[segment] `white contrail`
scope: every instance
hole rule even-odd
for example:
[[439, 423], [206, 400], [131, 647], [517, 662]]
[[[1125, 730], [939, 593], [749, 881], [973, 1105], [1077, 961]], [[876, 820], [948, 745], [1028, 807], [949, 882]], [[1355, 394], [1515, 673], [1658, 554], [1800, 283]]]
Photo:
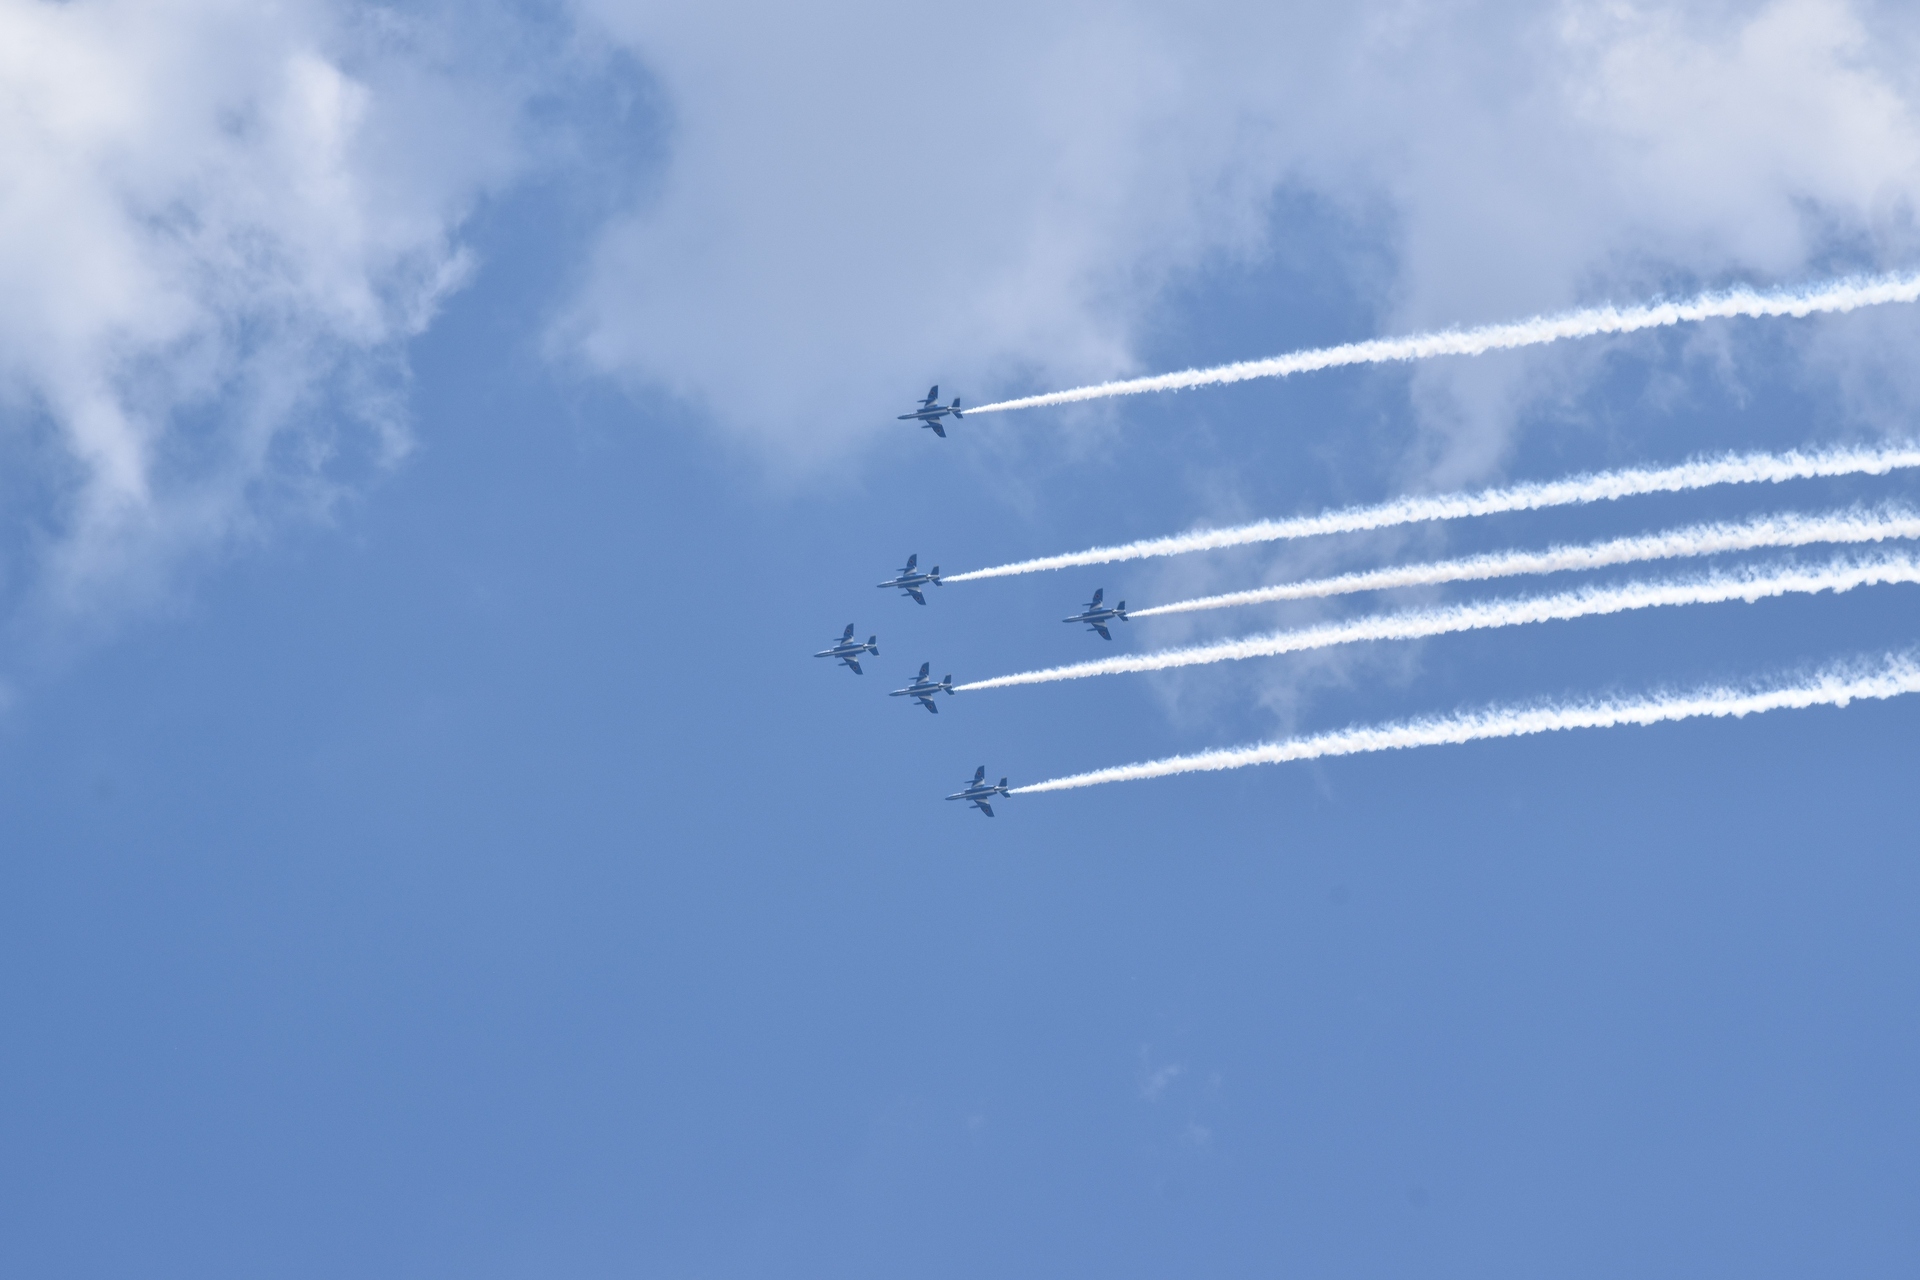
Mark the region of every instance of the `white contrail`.
[[1880, 669], [1829, 668], [1802, 682], [1765, 688], [1712, 687], [1684, 694], [1663, 695], [1629, 701], [1606, 700], [1566, 705], [1496, 708], [1458, 715], [1363, 727], [1233, 749], [1224, 749], [1098, 770], [1013, 788], [1014, 795], [1061, 790], [1186, 773], [1528, 735], [1571, 729], [1645, 725], [1703, 717], [1740, 717], [1774, 710], [1846, 705], [1854, 699], [1886, 699], [1920, 691], [1920, 667], [1909, 654], [1888, 654]]
[[1215, 595], [1129, 611], [1129, 617], [1139, 618], [1388, 589], [1591, 569], [1637, 562], [1826, 543], [1859, 543], [1920, 538], [1920, 511], [1893, 506], [1874, 513], [1858, 512], [1813, 516], [1793, 514], [1763, 517], [1743, 523], [1716, 523], [1580, 546], [1562, 546], [1540, 551], [1488, 553], [1446, 561], [1391, 567]]
[[1645, 608], [1756, 600], [1788, 594], [1847, 591], [1856, 587], [1892, 583], [1920, 583], [1920, 563], [1905, 555], [1882, 555], [1859, 560], [1836, 559], [1823, 567], [1780, 566], [1711, 574], [1690, 579], [1593, 587], [1547, 596], [1467, 603], [1434, 609], [1363, 617], [1293, 630], [1145, 654], [1122, 656], [1002, 676], [955, 686], [955, 692], [1038, 684], [1104, 675], [1153, 671], [1291, 653], [1365, 641], [1414, 639], [1466, 631], [1603, 615]]
[[1591, 503], [1647, 494], [1689, 491], [1712, 486], [1855, 475], [1884, 475], [1896, 470], [1920, 467], [1920, 445], [1906, 443], [1875, 448], [1843, 448], [1812, 452], [1735, 455], [1695, 460], [1666, 468], [1627, 469], [1467, 493], [1403, 497], [1384, 503], [1220, 529], [1204, 530], [1029, 560], [946, 576], [943, 581], [953, 583], [1339, 533], [1376, 530], [1406, 524]]
[[1868, 277], [1851, 277], [1822, 285], [1761, 293], [1745, 287], [1701, 295], [1687, 301], [1666, 301], [1624, 308], [1608, 305], [1492, 325], [1357, 342], [1214, 367], [1109, 382], [992, 403], [967, 410], [971, 415], [1291, 375], [1340, 366], [1409, 361], [1448, 355], [1474, 355], [1583, 337], [1630, 332], [1716, 318], [1803, 316], [1920, 299], [1920, 273]]

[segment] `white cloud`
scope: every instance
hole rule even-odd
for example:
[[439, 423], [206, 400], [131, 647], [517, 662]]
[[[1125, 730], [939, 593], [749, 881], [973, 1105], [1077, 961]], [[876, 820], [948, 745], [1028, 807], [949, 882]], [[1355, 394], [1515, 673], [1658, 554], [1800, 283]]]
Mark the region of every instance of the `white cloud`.
[[9, 587], [65, 615], [159, 589], [180, 556], [220, 544], [286, 507], [325, 504], [331, 469], [349, 452], [375, 467], [405, 451], [403, 349], [469, 268], [453, 234], [475, 196], [513, 171], [511, 111], [435, 72], [431, 29], [372, 8], [349, 20], [320, 0], [259, 6], [239, 0], [0, 0], [0, 297], [0, 447], [17, 478], [7, 494]]
[[[1059, 377], [1127, 368], [1137, 319], [1168, 272], [1215, 248], [1257, 244], [1263, 203], [1276, 177], [1265, 125], [1211, 80], [1221, 40], [1188, 38], [1183, 26], [1211, 22], [1206, 6], [1157, 14], [1142, 6], [988, 3], [955, 10], [856, 0], [816, 5], [661, 5], [582, 0], [581, 11], [625, 42], [659, 77], [675, 118], [672, 156], [657, 198], [610, 229], [565, 335], [593, 367], [685, 397], [730, 428], [793, 449], [840, 449], [886, 419], [886, 408], [938, 378], [946, 393], [981, 398], [983, 375]], [[1290, 57], [1277, 45], [1258, 60], [1279, 71]]]
[[[1384, 228], [1393, 270], [1364, 284], [1386, 330], [1483, 321], [1734, 278], [1793, 279], [1843, 265], [1911, 264], [1920, 159], [1914, 19], [1902, 9], [1828, 0], [1688, 6], [1379, 3], [1349, 7], [1131, 3], [917, 7], [861, 0], [794, 6], [573, 0], [582, 40], [629, 48], [655, 78], [671, 144], [664, 170], [590, 242], [588, 270], [552, 341], [577, 366], [680, 397], [792, 470], [840, 457], [932, 379], [965, 397], [1137, 371], [1140, 338], [1167, 285], [1198, 265], [1263, 255], [1275, 191], [1307, 190]], [[522, 40], [458, 34], [495, 11], [463, 8], [453, 22], [330, 0], [0, 1], [0, 405], [0, 585], [76, 606], [165, 582], [159, 569], [296, 508], [322, 508], [345, 476], [405, 452], [405, 347], [472, 267], [457, 238], [467, 209], [534, 163], [521, 106], [535, 93], [564, 98], [579, 67], [497, 52]], [[1600, 366], [1600, 347], [1432, 364], [1412, 374], [1411, 405], [1430, 442], [1402, 479], [1458, 482], [1497, 469], [1520, 421], [1573, 395]], [[1870, 421], [1892, 422], [1920, 393], [1904, 365], [1917, 320], [1879, 315], [1809, 326], [1805, 372]]]
[[[1478, 322], [1738, 278], [1766, 282], [1910, 259], [1920, 144], [1905, 14], [1836, 0], [1690, 6], [1380, 3], [1350, 7], [1139, 4], [920, 8], [847, 0], [806, 7], [578, 0], [578, 7], [657, 72], [676, 121], [671, 159], [658, 192], [608, 231], [562, 339], [593, 368], [680, 396], [763, 443], [831, 454], [890, 424], [885, 409], [938, 376], [946, 393], [984, 394], [1134, 370], [1141, 324], [1170, 278], [1215, 254], [1259, 254], [1270, 200], [1283, 184], [1320, 193], [1344, 208], [1389, 209], [1396, 270], [1375, 302], [1392, 330]], [[1419, 469], [1450, 482], [1496, 469], [1519, 419], [1585, 383], [1600, 365], [1593, 348], [1432, 365], [1413, 374], [1413, 404], [1433, 442]]]
[[1580, 74], [1568, 92], [1572, 119], [1595, 132], [1621, 236], [1645, 237], [1644, 254], [1717, 255], [1775, 273], [1801, 270], [1811, 245], [1829, 229], [1810, 222], [1808, 203], [1854, 230], [1871, 232], [1909, 211], [1920, 169], [1920, 122], [1890, 77], [1867, 61], [1875, 43], [1860, 15], [1839, 0], [1784, 0], [1729, 24], [1689, 24], [1676, 11], [1627, 8], [1570, 11], [1561, 35]]
[[[1601, 297], [1628, 301], [1660, 288], [1686, 290], [1699, 282], [1797, 280], [1847, 267], [1910, 264], [1915, 246], [1911, 214], [1920, 187], [1920, 127], [1909, 86], [1868, 57], [1909, 20], [1831, 0], [1779, 0], [1771, 4], [1697, 8], [1685, 19], [1671, 9], [1618, 4], [1568, 4], [1501, 41], [1507, 72], [1477, 86], [1451, 85], [1436, 101], [1417, 103], [1394, 97], [1406, 119], [1426, 120], [1403, 165], [1377, 168], [1406, 226], [1397, 321], [1409, 327], [1518, 314]], [[1523, 413], [1586, 385], [1605, 345], [1523, 358], [1426, 366], [1414, 373], [1416, 402], [1440, 440], [1438, 469], [1447, 481], [1486, 471], [1497, 461]], [[1435, 29], [1418, 58], [1449, 57], [1457, 43]], [[1403, 74], [1378, 78], [1420, 84], [1405, 50], [1382, 57]], [[1906, 315], [1867, 322], [1912, 324]]]

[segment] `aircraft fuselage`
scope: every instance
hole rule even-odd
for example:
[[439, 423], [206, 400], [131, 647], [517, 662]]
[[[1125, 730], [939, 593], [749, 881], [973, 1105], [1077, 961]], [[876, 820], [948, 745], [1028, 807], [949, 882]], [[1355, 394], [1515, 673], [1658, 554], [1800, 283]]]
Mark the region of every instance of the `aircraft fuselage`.
[[996, 785], [982, 783], [968, 786], [963, 791], [946, 796], [946, 800], [959, 800], [985, 807], [987, 802], [995, 798], [1008, 794], [1005, 779], [1001, 783]]
[[929, 682], [924, 684], [916, 683], [900, 690], [890, 691], [889, 696], [916, 698], [931, 705], [934, 695], [944, 692], [952, 695], [952, 687], [944, 682]]

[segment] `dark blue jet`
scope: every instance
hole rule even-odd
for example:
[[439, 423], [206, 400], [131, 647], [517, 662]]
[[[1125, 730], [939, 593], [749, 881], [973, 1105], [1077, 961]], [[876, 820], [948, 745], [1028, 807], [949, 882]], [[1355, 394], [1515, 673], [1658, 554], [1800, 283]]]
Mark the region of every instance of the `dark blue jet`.
[[961, 791], [947, 796], [947, 800], [961, 800], [969, 802], [978, 808], [990, 818], [995, 816], [988, 802], [992, 797], [1008, 795], [1008, 779], [1003, 777], [997, 786], [985, 782], [986, 768], [982, 765], [977, 768], [971, 783]]
[[1085, 623], [1091, 631], [1097, 632], [1102, 638], [1110, 641], [1112, 637], [1105, 623], [1111, 620], [1128, 621], [1124, 600], [1110, 608], [1102, 607], [1104, 588], [1097, 590], [1082, 612], [1062, 620], [1067, 623]]
[[857, 674], [863, 674], [858, 658], [863, 653], [878, 655], [877, 636], [870, 636], [868, 641], [862, 644], [854, 640], [854, 624], [848, 623], [838, 643], [828, 649], [818, 652], [813, 656], [839, 659]]
[[936, 565], [927, 573], [916, 572], [917, 553], [911, 555], [905, 566], [896, 577], [876, 586], [883, 588], [897, 588], [923, 606], [927, 602], [920, 588], [926, 585], [941, 586], [940, 569]]
[[930, 388], [926, 398], [914, 412], [898, 416], [897, 420], [916, 420], [924, 427], [930, 427], [940, 438], [945, 438], [946, 432], [940, 421], [944, 415], [951, 414], [957, 422], [962, 419], [960, 397], [955, 397], [950, 406], [938, 405], [938, 384]]
[[930, 681], [930, 663], [923, 663], [916, 679], [905, 688], [891, 692], [888, 696], [903, 696], [915, 698], [930, 711], [937, 714], [938, 709], [932, 696], [943, 691], [949, 695], [953, 693], [950, 673], [940, 682]]

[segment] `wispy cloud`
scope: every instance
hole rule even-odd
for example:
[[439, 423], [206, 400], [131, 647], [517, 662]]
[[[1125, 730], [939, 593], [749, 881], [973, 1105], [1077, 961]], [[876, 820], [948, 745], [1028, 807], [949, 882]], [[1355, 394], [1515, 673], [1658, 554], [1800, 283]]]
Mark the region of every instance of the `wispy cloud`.
[[98, 0], [94, 3], [0, 5], [0, 150], [7, 156], [8, 186], [0, 201], [0, 403], [13, 424], [6, 461], [29, 492], [5, 514], [15, 586], [65, 614], [155, 592], [179, 557], [269, 524], [292, 509], [323, 510], [350, 474], [380, 469], [408, 450], [404, 348], [471, 272], [457, 229], [473, 200], [515, 174], [515, 89], [490, 82], [479, 65], [460, 66], [430, 18], [377, 10], [350, 14], [322, 0], [255, 6], [176, 0]]
[[1185, 1072], [1184, 1064], [1170, 1063], [1155, 1067], [1149, 1067], [1144, 1060], [1144, 1051], [1138, 1091], [1142, 1100], [1157, 1101], [1169, 1086]]

